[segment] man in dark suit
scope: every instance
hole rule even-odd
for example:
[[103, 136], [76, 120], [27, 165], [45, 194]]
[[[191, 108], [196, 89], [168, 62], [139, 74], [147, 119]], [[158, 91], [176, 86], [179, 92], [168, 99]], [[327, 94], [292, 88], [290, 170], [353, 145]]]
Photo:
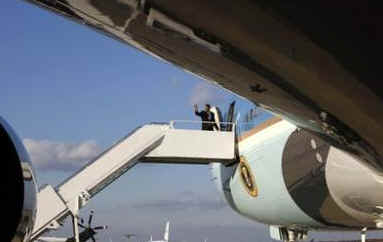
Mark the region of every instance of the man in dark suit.
[[205, 109], [199, 112], [197, 104], [195, 104], [194, 107], [195, 111], [195, 115], [200, 116], [202, 121], [202, 130], [206, 130], [213, 131], [214, 129], [214, 123], [212, 122], [215, 122], [214, 117], [212, 112], [210, 112], [210, 107], [212, 107], [208, 104], [205, 105]]

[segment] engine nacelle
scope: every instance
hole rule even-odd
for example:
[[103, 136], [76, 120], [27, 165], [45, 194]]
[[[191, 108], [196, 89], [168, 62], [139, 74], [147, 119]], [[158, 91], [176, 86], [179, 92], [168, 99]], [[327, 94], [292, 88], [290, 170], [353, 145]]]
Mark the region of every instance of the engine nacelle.
[[36, 214], [36, 199], [37, 189], [33, 170], [29, 156], [22, 142], [7, 122], [0, 117], [0, 145], [1, 143], [0, 157], [2, 161], [3, 173], [1, 177], [3, 193], [2, 202], [3, 208], [8, 216], [4, 217], [4, 222], [2, 226], [2, 241], [28, 241], [33, 228]]
[[[383, 189], [383, 176], [366, 167], [358, 158], [336, 148], [317, 135], [302, 129], [298, 129], [287, 121], [279, 120], [271, 120], [246, 134], [239, 142], [240, 163], [233, 167], [228, 167], [218, 164], [212, 164], [213, 175], [226, 200], [235, 211], [253, 220], [266, 224], [295, 229], [334, 229], [351, 230], [363, 227], [377, 227], [383, 220], [378, 217], [383, 218], [383, 213], [371, 216], [371, 211], [377, 213], [383, 210], [383, 198], [378, 191]], [[349, 183], [358, 176], [357, 184]], [[341, 180], [350, 182], [344, 184]]]

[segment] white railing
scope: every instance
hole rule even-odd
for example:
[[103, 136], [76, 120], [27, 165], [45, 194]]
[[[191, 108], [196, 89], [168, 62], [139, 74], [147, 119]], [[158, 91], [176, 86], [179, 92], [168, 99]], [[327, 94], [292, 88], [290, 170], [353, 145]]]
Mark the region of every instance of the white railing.
[[[205, 121], [187, 120], [171, 120], [169, 123], [170, 127], [173, 129], [184, 129], [201, 130], [202, 126], [202, 124], [208, 123], [209, 124], [216, 124], [216, 122], [210, 121]], [[219, 125], [220, 130], [216, 130], [219, 131], [226, 131], [227, 126], [231, 125], [231, 131], [234, 131], [236, 126], [236, 124], [232, 122], [220, 122]]]

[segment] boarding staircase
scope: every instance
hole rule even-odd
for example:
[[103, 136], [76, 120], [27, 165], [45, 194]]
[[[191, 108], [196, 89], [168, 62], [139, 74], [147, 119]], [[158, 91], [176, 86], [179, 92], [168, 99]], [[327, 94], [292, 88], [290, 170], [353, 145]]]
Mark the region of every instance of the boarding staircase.
[[73, 229], [75, 236], [78, 235], [78, 211], [93, 197], [139, 162], [167, 163], [184, 164], [207, 164], [213, 162], [218, 162], [226, 164], [230, 164], [236, 161], [235, 142], [235, 134], [231, 131], [209, 131], [185, 129], [175, 129], [175, 122], [168, 123], [155, 123], [142, 126], [136, 129], [113, 145], [84, 167], [55, 188], [49, 185], [41, 188], [38, 194], [38, 207], [35, 226], [32, 233], [32, 240], [36, 239], [44, 233], [50, 230], [59, 228], [66, 217], [71, 216], [73, 224]]

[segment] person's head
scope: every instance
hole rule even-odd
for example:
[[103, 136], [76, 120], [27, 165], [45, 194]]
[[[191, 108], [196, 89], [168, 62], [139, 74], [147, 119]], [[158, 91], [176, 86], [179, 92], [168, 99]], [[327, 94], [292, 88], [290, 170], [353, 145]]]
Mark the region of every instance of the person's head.
[[206, 104], [205, 107], [205, 111], [208, 112], [210, 111], [211, 106], [208, 104]]

